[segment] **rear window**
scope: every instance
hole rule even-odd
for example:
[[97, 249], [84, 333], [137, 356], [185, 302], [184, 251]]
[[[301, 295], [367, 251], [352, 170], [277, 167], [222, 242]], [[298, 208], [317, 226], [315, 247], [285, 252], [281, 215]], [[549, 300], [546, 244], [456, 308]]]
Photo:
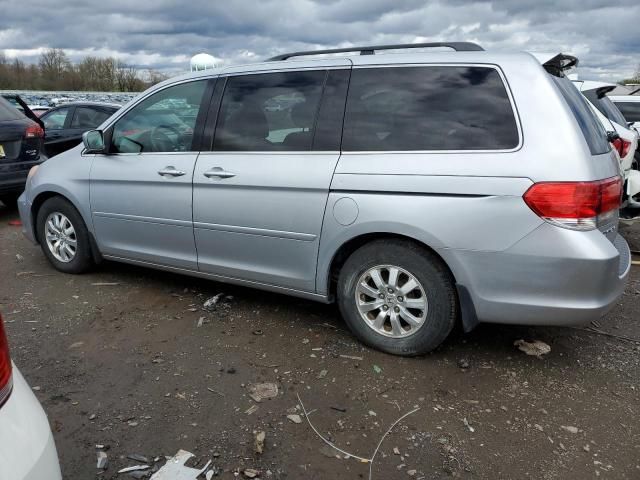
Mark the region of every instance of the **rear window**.
[[23, 114], [14, 106], [4, 98], [0, 96], [0, 121], [12, 120], [25, 118]]
[[611, 100], [611, 99], [605, 96], [599, 96], [596, 90], [590, 90], [583, 93], [602, 114], [610, 120], [620, 125], [625, 126], [626, 124], [626, 120], [620, 111]]
[[591, 109], [587, 101], [570, 80], [565, 77], [560, 77], [552, 76], [553, 81], [555, 82], [573, 114], [583, 134], [592, 155], [602, 154], [610, 151], [610, 145], [607, 140], [606, 131]]
[[614, 101], [615, 104], [621, 112], [625, 118], [627, 122], [640, 122], [640, 102], [624, 102]]
[[513, 149], [519, 145], [519, 135], [515, 115], [503, 81], [496, 69], [487, 67], [435, 66], [419, 67], [367, 68], [353, 70], [348, 94], [343, 141], [343, 151], [496, 150]]

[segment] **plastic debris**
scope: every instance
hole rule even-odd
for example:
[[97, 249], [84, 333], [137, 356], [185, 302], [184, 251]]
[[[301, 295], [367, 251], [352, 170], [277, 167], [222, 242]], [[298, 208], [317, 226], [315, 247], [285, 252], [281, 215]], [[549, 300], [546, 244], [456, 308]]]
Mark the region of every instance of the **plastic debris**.
[[468, 429], [471, 433], [474, 433], [475, 431], [474, 427], [471, 426], [468, 421], [466, 417], [462, 419], [463, 423]]
[[363, 357], [349, 355], [345, 355], [341, 354], [338, 356], [341, 358], [355, 360], [363, 361]]
[[108, 466], [108, 455], [103, 451], [98, 451], [97, 454], [97, 469], [100, 470], [106, 470]]
[[522, 339], [514, 341], [514, 346], [518, 347], [518, 349], [528, 355], [533, 356], [540, 357], [543, 355], [547, 354], [551, 351], [551, 347], [547, 343], [537, 340], [531, 341], [533, 342], [528, 342]]
[[220, 293], [206, 300], [203, 305], [204, 309], [209, 310], [214, 310], [216, 306], [220, 299], [224, 294]]
[[129, 454], [131, 455], [127, 455], [127, 458], [134, 461], [144, 463], [149, 464], [150, 462], [148, 458], [142, 455], [136, 454]]
[[201, 469], [195, 469], [185, 466], [186, 462], [195, 456], [191, 453], [183, 450], [179, 450], [176, 455], [167, 461], [165, 465], [152, 476], [150, 480], [195, 480], [206, 471], [208, 470], [211, 463], [210, 461]]
[[573, 434], [577, 434], [579, 431], [579, 429], [577, 427], [573, 426], [561, 426], [562, 429], [568, 432]]
[[298, 424], [302, 423], [302, 419], [300, 415], [296, 414], [291, 414], [286, 417], [292, 422], [296, 424]]
[[376, 374], [380, 374], [382, 372], [382, 368], [377, 365], [374, 364], [373, 367], [373, 369]]
[[324, 369], [322, 370], [321, 370], [317, 376], [318, 379], [322, 379], [325, 378], [328, 373], [328, 370]]
[[250, 468], [246, 468], [243, 473], [245, 477], [250, 478], [255, 478], [259, 476], [260, 474], [261, 473], [257, 470]]
[[118, 471], [118, 474], [127, 473], [135, 471], [140, 471], [149, 469], [151, 467], [148, 465], [137, 465], [135, 466], [127, 467], [122, 469]]
[[264, 446], [266, 435], [264, 431], [257, 431], [259, 432], [254, 432], [255, 435], [254, 440], [254, 445], [255, 453], [258, 454], [262, 454], [264, 450]]
[[261, 402], [262, 400], [277, 397], [278, 393], [278, 384], [271, 382], [262, 383], [254, 384], [249, 385], [249, 395], [253, 400], [257, 402]]
[[244, 412], [245, 414], [250, 415], [256, 412], [259, 408], [258, 406], [254, 404], [248, 409]]

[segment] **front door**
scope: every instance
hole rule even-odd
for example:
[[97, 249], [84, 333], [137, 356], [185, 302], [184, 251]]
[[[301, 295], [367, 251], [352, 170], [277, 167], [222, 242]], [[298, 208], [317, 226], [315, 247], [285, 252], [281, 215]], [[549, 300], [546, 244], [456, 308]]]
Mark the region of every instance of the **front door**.
[[198, 114], [208, 108], [205, 92], [208, 80], [204, 79], [170, 86], [154, 93], [129, 110], [110, 127], [105, 136], [110, 143], [110, 154], [96, 155], [92, 166], [90, 191], [92, 215], [96, 238], [100, 250], [105, 256], [179, 268], [196, 269], [197, 263], [192, 220], [192, 177], [198, 154], [194, 139], [194, 131], [203, 120]]
[[201, 153], [194, 174], [194, 229], [200, 270], [214, 275], [309, 292], [315, 291], [315, 273], [322, 222], [333, 172], [339, 157], [339, 145], [349, 71], [343, 67], [339, 70], [325, 70], [233, 75], [227, 76], [216, 126], [212, 151]]

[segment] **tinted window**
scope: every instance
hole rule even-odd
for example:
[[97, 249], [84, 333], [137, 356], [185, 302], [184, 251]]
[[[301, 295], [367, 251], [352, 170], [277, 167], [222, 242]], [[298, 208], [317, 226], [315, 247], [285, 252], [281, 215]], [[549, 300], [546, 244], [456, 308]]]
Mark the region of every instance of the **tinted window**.
[[166, 88], [152, 95], [141, 102], [129, 111], [120, 119], [116, 123], [113, 131], [111, 151], [115, 153], [166, 152], [191, 151], [196, 120], [199, 111], [207, 80], [199, 80]]
[[503, 82], [496, 69], [481, 67], [409, 67], [358, 69], [352, 72], [346, 111], [342, 150], [358, 151], [375, 150], [487, 150], [515, 148], [519, 142], [516, 120]]
[[76, 107], [74, 115], [71, 124], [71, 128], [95, 128], [105, 121], [112, 114], [102, 109], [90, 107]]
[[311, 72], [285, 72], [228, 77], [219, 114], [214, 143], [214, 150], [241, 151], [310, 150], [314, 136], [315, 124], [322, 89], [326, 75], [324, 71]]
[[590, 149], [592, 155], [602, 154], [608, 152], [610, 148], [604, 128], [598, 119], [592, 111], [586, 100], [570, 80], [565, 77], [558, 77], [552, 76], [553, 81], [555, 82], [576, 120]]
[[608, 119], [620, 125], [625, 126], [626, 122], [625, 118], [619, 110], [608, 97], [599, 95], [596, 90], [589, 90], [591, 91], [582, 92], [600, 112]]
[[640, 121], [640, 102], [622, 102], [616, 101], [615, 104], [621, 112], [625, 118], [627, 122], [636, 122]]
[[64, 128], [67, 116], [70, 110], [67, 106], [53, 111], [49, 112], [42, 117], [45, 126], [45, 130], [59, 130]]

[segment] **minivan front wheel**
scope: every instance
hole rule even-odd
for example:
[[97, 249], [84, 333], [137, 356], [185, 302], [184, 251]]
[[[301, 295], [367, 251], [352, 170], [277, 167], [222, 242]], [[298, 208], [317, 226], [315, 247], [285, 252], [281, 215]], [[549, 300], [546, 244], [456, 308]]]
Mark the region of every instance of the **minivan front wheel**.
[[44, 202], [38, 212], [36, 222], [39, 242], [44, 253], [50, 262], [57, 270], [67, 273], [82, 273], [90, 269], [94, 264], [90, 248], [89, 234], [80, 214], [68, 201], [60, 197], [52, 197]]
[[399, 240], [379, 240], [368, 244], [355, 251], [346, 261], [340, 273], [338, 284], [338, 301], [341, 312], [350, 329], [363, 342], [377, 349], [394, 354], [408, 356], [424, 354], [434, 349], [444, 341], [454, 327], [457, 316], [457, 299], [451, 275], [439, 259], [429, 252], [410, 242]]

